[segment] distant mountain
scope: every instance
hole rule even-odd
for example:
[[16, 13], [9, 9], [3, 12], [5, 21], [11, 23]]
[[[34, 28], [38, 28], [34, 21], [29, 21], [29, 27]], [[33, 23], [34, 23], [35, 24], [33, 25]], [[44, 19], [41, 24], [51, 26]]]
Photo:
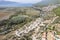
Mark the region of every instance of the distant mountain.
[[42, 1], [35, 4], [33, 5], [38, 6], [45, 6], [51, 4], [49, 5], [54, 4], [60, 4], [60, 0], [42, 0]]
[[7, 1], [0, 1], [0, 7], [14, 7], [25, 6], [32, 6], [32, 4], [30, 3], [26, 4], [22, 3], [13, 2]]

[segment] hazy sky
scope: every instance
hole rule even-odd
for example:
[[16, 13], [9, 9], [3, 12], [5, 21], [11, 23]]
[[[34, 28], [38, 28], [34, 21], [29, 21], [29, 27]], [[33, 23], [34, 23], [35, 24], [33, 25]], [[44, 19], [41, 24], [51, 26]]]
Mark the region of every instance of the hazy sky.
[[41, 1], [43, 0], [0, 0], [1, 1], [9, 1], [13, 2], [24, 3], [36, 3]]

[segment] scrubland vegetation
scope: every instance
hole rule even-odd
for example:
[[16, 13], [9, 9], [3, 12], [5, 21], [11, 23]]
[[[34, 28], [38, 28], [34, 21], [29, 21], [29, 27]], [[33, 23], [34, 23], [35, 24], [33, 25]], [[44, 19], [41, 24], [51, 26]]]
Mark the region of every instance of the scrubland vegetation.
[[60, 26], [59, 28], [60, 23], [60, 6], [56, 8], [51, 11], [55, 14], [57, 15], [55, 16], [59, 16], [59, 18], [56, 19], [53, 23], [53, 25], [56, 24], [55, 27], [55, 29], [53, 30], [55, 30], [57, 35], [60, 35], [60, 30], [59, 32]]
[[[9, 15], [7, 19], [5, 19], [6, 17], [4, 19], [0, 20], [0, 35], [6, 35], [6, 34], [9, 34], [11, 32], [21, 28], [24, 27], [25, 24], [30, 23], [31, 21], [33, 21], [38, 18], [40, 17], [43, 18], [43, 21], [46, 21], [47, 20], [47, 22], [48, 22], [48, 20], [52, 20], [54, 17], [59, 16], [59, 18], [56, 19], [56, 20], [54, 20], [54, 22], [52, 24], [48, 25], [48, 23], [46, 23], [44, 27], [46, 27], [47, 25], [49, 26], [47, 27], [47, 30], [44, 31], [45, 33], [46, 31], [56, 31], [56, 34], [60, 35], [60, 31], [58, 31], [60, 27], [57, 26], [55, 26], [55, 24], [60, 24], [60, 7], [54, 9], [52, 11], [49, 11], [49, 12], [42, 12], [42, 13], [39, 11], [34, 9], [32, 7], [31, 8], [6, 8], [6, 9], [2, 9], [2, 10], [0, 10], [1, 11], [3, 12], [4, 11], [4, 13], [3, 13], [4, 14], [4, 13], [11, 13], [12, 15], [9, 14], [10, 16]], [[27, 40], [32, 40], [28, 34], [28, 36], [24, 35], [20, 40], [24, 40], [24, 38], [26, 38]], [[12, 35], [9, 35], [6, 39], [6, 40], [8, 40]], [[42, 29], [43, 28], [43, 25], [41, 29], [44, 30], [44, 29]], [[40, 16], [40, 12], [42, 16]], [[57, 15], [55, 16], [55, 14]], [[52, 26], [53, 24], [54, 26]], [[15, 37], [14, 35], [13, 36]], [[2, 10], [4, 10], [2, 11]], [[23, 37], [25, 37], [23, 38]], [[43, 14], [42, 14], [43, 13]], [[4, 15], [3, 15], [4, 16]], [[16, 38], [15, 38], [16, 39]], [[5, 39], [4, 40], [5, 40]]]
[[[6, 13], [6, 11], [10, 11], [7, 13], [12, 12], [12, 13], [15, 12], [13, 15], [10, 16], [9, 17], [8, 19], [3, 19], [3, 20], [0, 20], [0, 25], [1, 27], [0, 27], [0, 34], [5, 34], [11, 32], [11, 30], [16, 30], [18, 28], [22, 27], [23, 25], [35, 19], [38, 17], [39, 17], [39, 11], [37, 11], [31, 8], [26, 8], [25, 10], [24, 8], [14, 8], [13, 9], [11, 8], [11, 9], [7, 8], [6, 10], [4, 9]], [[16, 9], [14, 10], [14, 9]], [[17, 11], [17, 10], [19, 10]], [[18, 26], [18, 25], [20, 25]], [[12, 10], [12, 11], [11, 10]], [[17, 25], [17, 26], [16, 25]]]

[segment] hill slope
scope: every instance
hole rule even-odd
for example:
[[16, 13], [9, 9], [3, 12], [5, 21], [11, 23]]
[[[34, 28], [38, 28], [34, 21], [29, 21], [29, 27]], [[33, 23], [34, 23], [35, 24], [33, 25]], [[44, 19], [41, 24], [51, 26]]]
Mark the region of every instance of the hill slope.
[[42, 0], [42, 1], [35, 4], [35, 6], [45, 6], [51, 4], [60, 4], [60, 0]]

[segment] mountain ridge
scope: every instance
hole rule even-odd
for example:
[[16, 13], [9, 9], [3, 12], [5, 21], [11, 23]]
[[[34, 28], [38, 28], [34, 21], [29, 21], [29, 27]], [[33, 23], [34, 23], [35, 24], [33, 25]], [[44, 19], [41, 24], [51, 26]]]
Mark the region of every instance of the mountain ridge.
[[33, 5], [36, 6], [45, 6], [49, 5], [60, 4], [60, 0], [42, 0], [42, 1], [35, 4]]
[[26, 4], [28, 3], [19, 3], [15, 2], [5, 1], [0, 1], [0, 8], [1, 6], [5, 6], [8, 7], [6, 6], [10, 7], [14, 7], [25, 6], [32, 6], [32, 4], [30, 3]]

